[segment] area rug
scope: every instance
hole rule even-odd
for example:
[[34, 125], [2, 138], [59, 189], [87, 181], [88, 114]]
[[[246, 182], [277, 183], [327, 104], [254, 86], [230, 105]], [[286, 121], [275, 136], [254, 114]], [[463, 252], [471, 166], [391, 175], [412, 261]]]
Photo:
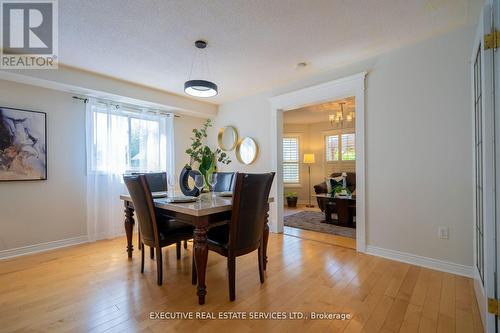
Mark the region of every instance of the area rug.
[[345, 227], [324, 223], [320, 223], [325, 220], [325, 216], [323, 212], [306, 211], [302, 211], [297, 213], [290, 215], [284, 217], [284, 225], [286, 226], [303, 229], [325, 233], [356, 239], [356, 229], [354, 228]]

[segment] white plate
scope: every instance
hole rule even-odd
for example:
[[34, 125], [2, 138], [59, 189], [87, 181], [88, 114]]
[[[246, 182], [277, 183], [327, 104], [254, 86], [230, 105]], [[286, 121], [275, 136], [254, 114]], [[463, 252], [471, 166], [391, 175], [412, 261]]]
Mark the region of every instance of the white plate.
[[222, 197], [231, 197], [233, 196], [233, 192], [231, 191], [227, 191], [223, 192], [219, 192], [218, 195]]
[[175, 196], [177, 197], [172, 197], [167, 199], [168, 202], [173, 203], [186, 203], [193, 202], [197, 201], [197, 197], [189, 196]]
[[158, 198], [167, 197], [168, 195], [168, 193], [164, 191], [160, 191], [162, 192], [152, 192], [152, 197], [154, 198]]

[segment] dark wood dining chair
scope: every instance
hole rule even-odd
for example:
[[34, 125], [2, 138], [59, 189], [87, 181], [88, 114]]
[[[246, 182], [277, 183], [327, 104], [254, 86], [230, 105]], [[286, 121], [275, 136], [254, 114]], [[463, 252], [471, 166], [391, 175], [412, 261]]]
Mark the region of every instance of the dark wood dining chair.
[[[229, 277], [229, 297], [231, 301], [235, 301], [235, 281], [236, 257], [244, 255], [252, 252], [258, 249], [258, 261], [260, 280], [263, 284], [265, 280], [264, 273], [264, 255], [263, 232], [265, 226], [269, 195], [274, 176], [274, 173], [255, 174], [241, 173], [235, 173], [235, 187], [233, 197], [233, 202], [231, 219], [228, 224], [210, 229], [207, 236], [208, 249], [226, 257]], [[197, 282], [195, 266], [193, 265], [192, 273], [193, 271], [192, 279], [193, 285]]]
[[[151, 192], [167, 192], [168, 188], [167, 173], [165, 172], [150, 172], [144, 173], [136, 172], [132, 172], [131, 175], [141, 175], [141, 174], [145, 175], [147, 181]], [[150, 258], [154, 260], [154, 248], [150, 248]], [[139, 230], [138, 234], [139, 246], [139, 250], [141, 249], [140, 230]], [[184, 248], [187, 249], [187, 241], [184, 241]]]
[[134, 208], [141, 232], [141, 273], [144, 273], [144, 244], [156, 250], [157, 274], [157, 281], [158, 285], [162, 285], [162, 278], [163, 270], [161, 249], [172, 244], [176, 244], [177, 259], [180, 259], [181, 241], [193, 238], [193, 228], [188, 225], [158, 214], [154, 206], [154, 203], [148, 183], [145, 175], [131, 175], [123, 177], [133, 203]]
[[167, 173], [165, 172], [153, 172], [149, 173], [144, 173], [145, 176], [149, 186], [151, 192], [161, 192], [165, 191], [165, 193], [168, 189], [167, 180]]
[[234, 177], [235, 173], [233, 172], [217, 172], [217, 182], [214, 187], [213, 190], [215, 192], [223, 192], [232, 191], [233, 189], [234, 181]]

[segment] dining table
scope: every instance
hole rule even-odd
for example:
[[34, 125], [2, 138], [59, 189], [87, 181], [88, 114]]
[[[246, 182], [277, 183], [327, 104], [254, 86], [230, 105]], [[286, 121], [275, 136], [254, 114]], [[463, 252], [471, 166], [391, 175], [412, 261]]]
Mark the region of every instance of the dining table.
[[[184, 203], [170, 202], [169, 197], [153, 198], [155, 207], [163, 214], [194, 227], [193, 238], [193, 249], [197, 275], [197, 282], [196, 293], [198, 297], [198, 303], [201, 305], [205, 303], [205, 297], [207, 293], [207, 289], [205, 281], [208, 254], [207, 233], [210, 228], [226, 224], [231, 220], [232, 204], [232, 197], [226, 197], [219, 195], [214, 196], [209, 193], [202, 193], [197, 201]], [[126, 194], [121, 194], [120, 199], [124, 202], [125, 214], [125, 218], [124, 223], [127, 242], [127, 249], [128, 257], [132, 259], [133, 248], [133, 231], [135, 222], [134, 217], [134, 206], [130, 195]], [[273, 202], [273, 198], [269, 198], [265, 211], [263, 236], [264, 254], [264, 270], [266, 269], [267, 263], [267, 246], [269, 234], [268, 218], [269, 216], [269, 203]]]

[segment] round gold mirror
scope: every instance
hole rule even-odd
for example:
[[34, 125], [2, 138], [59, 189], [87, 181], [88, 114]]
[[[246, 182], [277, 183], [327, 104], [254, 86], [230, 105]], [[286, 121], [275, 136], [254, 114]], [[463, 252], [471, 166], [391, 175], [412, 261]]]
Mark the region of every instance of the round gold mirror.
[[258, 153], [258, 146], [254, 139], [250, 137], [244, 137], [238, 144], [236, 148], [236, 155], [238, 160], [242, 163], [247, 165], [251, 164], [256, 160]]
[[235, 128], [231, 126], [225, 126], [227, 127], [220, 128], [218, 135], [218, 144], [221, 149], [225, 151], [230, 151], [234, 149], [238, 140], [238, 134]]

